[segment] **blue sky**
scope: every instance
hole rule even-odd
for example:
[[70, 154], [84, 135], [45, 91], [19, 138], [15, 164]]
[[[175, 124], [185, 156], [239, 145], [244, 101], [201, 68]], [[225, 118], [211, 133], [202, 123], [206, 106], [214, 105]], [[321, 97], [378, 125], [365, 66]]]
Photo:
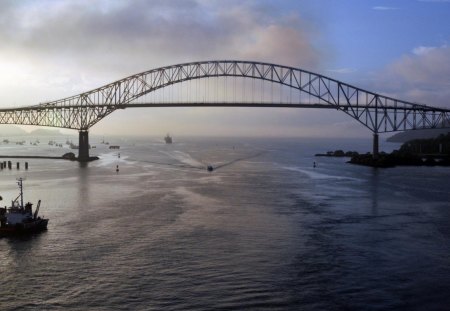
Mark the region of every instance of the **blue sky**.
[[[447, 44], [450, 37], [450, 2], [424, 2], [411, 0], [395, 1], [333, 1], [325, 11], [327, 16], [323, 21], [328, 25], [326, 35], [329, 41], [336, 49], [336, 66], [347, 67], [362, 71], [375, 70], [381, 66], [385, 66], [399, 58], [403, 54], [408, 54], [415, 48], [419, 46], [432, 46], [437, 47]], [[325, 6], [325, 1], [317, 1]]]
[[[402, 99], [432, 105], [450, 107], [450, 0], [394, 0], [388, 1], [366, 0], [249, 0], [245, 1], [191, 0], [62, 0], [20, 1], [6, 0], [0, 2], [0, 89], [1, 107], [24, 106], [77, 94], [135, 73], [161, 66], [183, 62], [216, 59], [235, 59], [263, 61], [293, 66], [313, 71], [378, 92]], [[206, 132], [219, 135], [264, 135], [268, 133], [291, 136], [312, 135], [361, 135], [360, 125], [343, 114], [325, 115], [321, 112], [299, 110], [294, 113], [283, 111], [207, 109], [203, 110], [148, 110], [116, 112], [91, 129], [100, 134], [135, 133], [143, 130], [159, 135], [169, 131], [196, 135]], [[245, 115], [252, 116], [257, 115], [261, 123], [245, 121]], [[119, 123], [128, 125], [124, 128], [117, 128]], [[237, 110], [240, 118], [233, 118]]]

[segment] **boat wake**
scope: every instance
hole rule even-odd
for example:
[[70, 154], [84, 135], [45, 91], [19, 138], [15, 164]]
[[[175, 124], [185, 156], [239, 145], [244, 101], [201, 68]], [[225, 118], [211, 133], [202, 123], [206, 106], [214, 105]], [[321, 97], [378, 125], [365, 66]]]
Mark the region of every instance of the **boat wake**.
[[217, 169], [225, 167], [236, 163], [242, 161], [247, 160], [258, 157], [265, 153], [265, 151], [263, 151], [247, 156], [241, 157], [225, 163], [215, 166], [214, 165], [214, 169]]
[[361, 181], [363, 180], [355, 178], [343, 176], [330, 175], [316, 172], [298, 167], [284, 166], [282, 166], [282, 168], [288, 170], [297, 172], [302, 173], [308, 176], [309, 178], [314, 179], [327, 179], [344, 180]]
[[203, 168], [204, 164], [197, 160], [191, 157], [191, 155], [181, 151], [174, 151], [170, 152], [164, 151], [159, 151], [162, 153], [168, 156], [173, 159], [178, 161], [185, 165], [190, 166], [188, 167]]

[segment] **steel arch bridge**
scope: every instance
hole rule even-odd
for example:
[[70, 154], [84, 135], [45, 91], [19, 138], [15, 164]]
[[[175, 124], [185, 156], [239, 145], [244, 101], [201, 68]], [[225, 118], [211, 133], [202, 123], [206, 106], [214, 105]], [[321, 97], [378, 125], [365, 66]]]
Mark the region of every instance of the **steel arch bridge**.
[[[324, 108], [340, 110], [356, 120], [374, 133], [374, 156], [378, 151], [378, 133], [419, 129], [441, 128], [450, 127], [450, 109], [422, 105], [401, 100], [379, 94], [315, 73], [297, 68], [261, 62], [225, 60], [186, 63], [158, 68], [130, 76], [81, 94], [32, 106], [4, 109], [0, 109], [0, 124], [13, 124], [47, 126], [80, 130], [80, 141], [79, 160], [85, 160], [89, 157], [88, 148], [88, 129], [117, 109], [136, 107], [272, 107], [295, 108]], [[250, 102], [239, 101], [191, 102], [168, 102], [134, 103], [137, 99], [158, 90], [191, 80], [221, 77], [246, 78], [275, 83], [308, 95], [314, 99], [316, 103]]]

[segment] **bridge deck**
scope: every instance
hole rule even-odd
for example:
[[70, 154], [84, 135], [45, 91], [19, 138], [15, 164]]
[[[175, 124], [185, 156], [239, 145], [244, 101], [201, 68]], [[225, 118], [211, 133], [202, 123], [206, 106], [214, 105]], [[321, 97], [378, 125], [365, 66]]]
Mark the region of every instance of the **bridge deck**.
[[[58, 105], [52, 106], [48, 105], [42, 106], [42, 105], [12, 108], [0, 108], [0, 112], [31, 111], [44, 111], [65, 109], [88, 108], [106, 108], [110, 107], [114, 109], [161, 107], [248, 107], [271, 108], [298, 108], [321, 109], [328, 109], [343, 110], [345, 111], [349, 109], [374, 109], [377, 107], [362, 105], [358, 106], [343, 104], [338, 105], [311, 103], [292, 103], [274, 102], [270, 103], [258, 102], [145, 102], [141, 103], [131, 103], [114, 105], [108, 104], [102, 104], [78, 105], [62, 106]], [[386, 106], [382, 108], [386, 110], [407, 111], [411, 110], [411, 107], [399, 106]], [[450, 112], [450, 110], [442, 108], [430, 107], [427, 110], [420, 106], [421, 111], [446, 112]]]

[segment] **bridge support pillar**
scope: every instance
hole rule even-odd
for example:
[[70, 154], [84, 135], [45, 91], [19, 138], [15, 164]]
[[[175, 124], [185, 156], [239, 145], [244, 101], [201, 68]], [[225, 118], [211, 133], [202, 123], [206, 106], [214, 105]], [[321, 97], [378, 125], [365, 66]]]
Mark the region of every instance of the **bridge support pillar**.
[[374, 133], [373, 136], [373, 153], [372, 155], [374, 160], [378, 159], [379, 155], [379, 137], [378, 133]]
[[83, 162], [89, 161], [89, 144], [88, 131], [86, 130], [81, 130], [79, 133], [79, 146], [78, 161]]

